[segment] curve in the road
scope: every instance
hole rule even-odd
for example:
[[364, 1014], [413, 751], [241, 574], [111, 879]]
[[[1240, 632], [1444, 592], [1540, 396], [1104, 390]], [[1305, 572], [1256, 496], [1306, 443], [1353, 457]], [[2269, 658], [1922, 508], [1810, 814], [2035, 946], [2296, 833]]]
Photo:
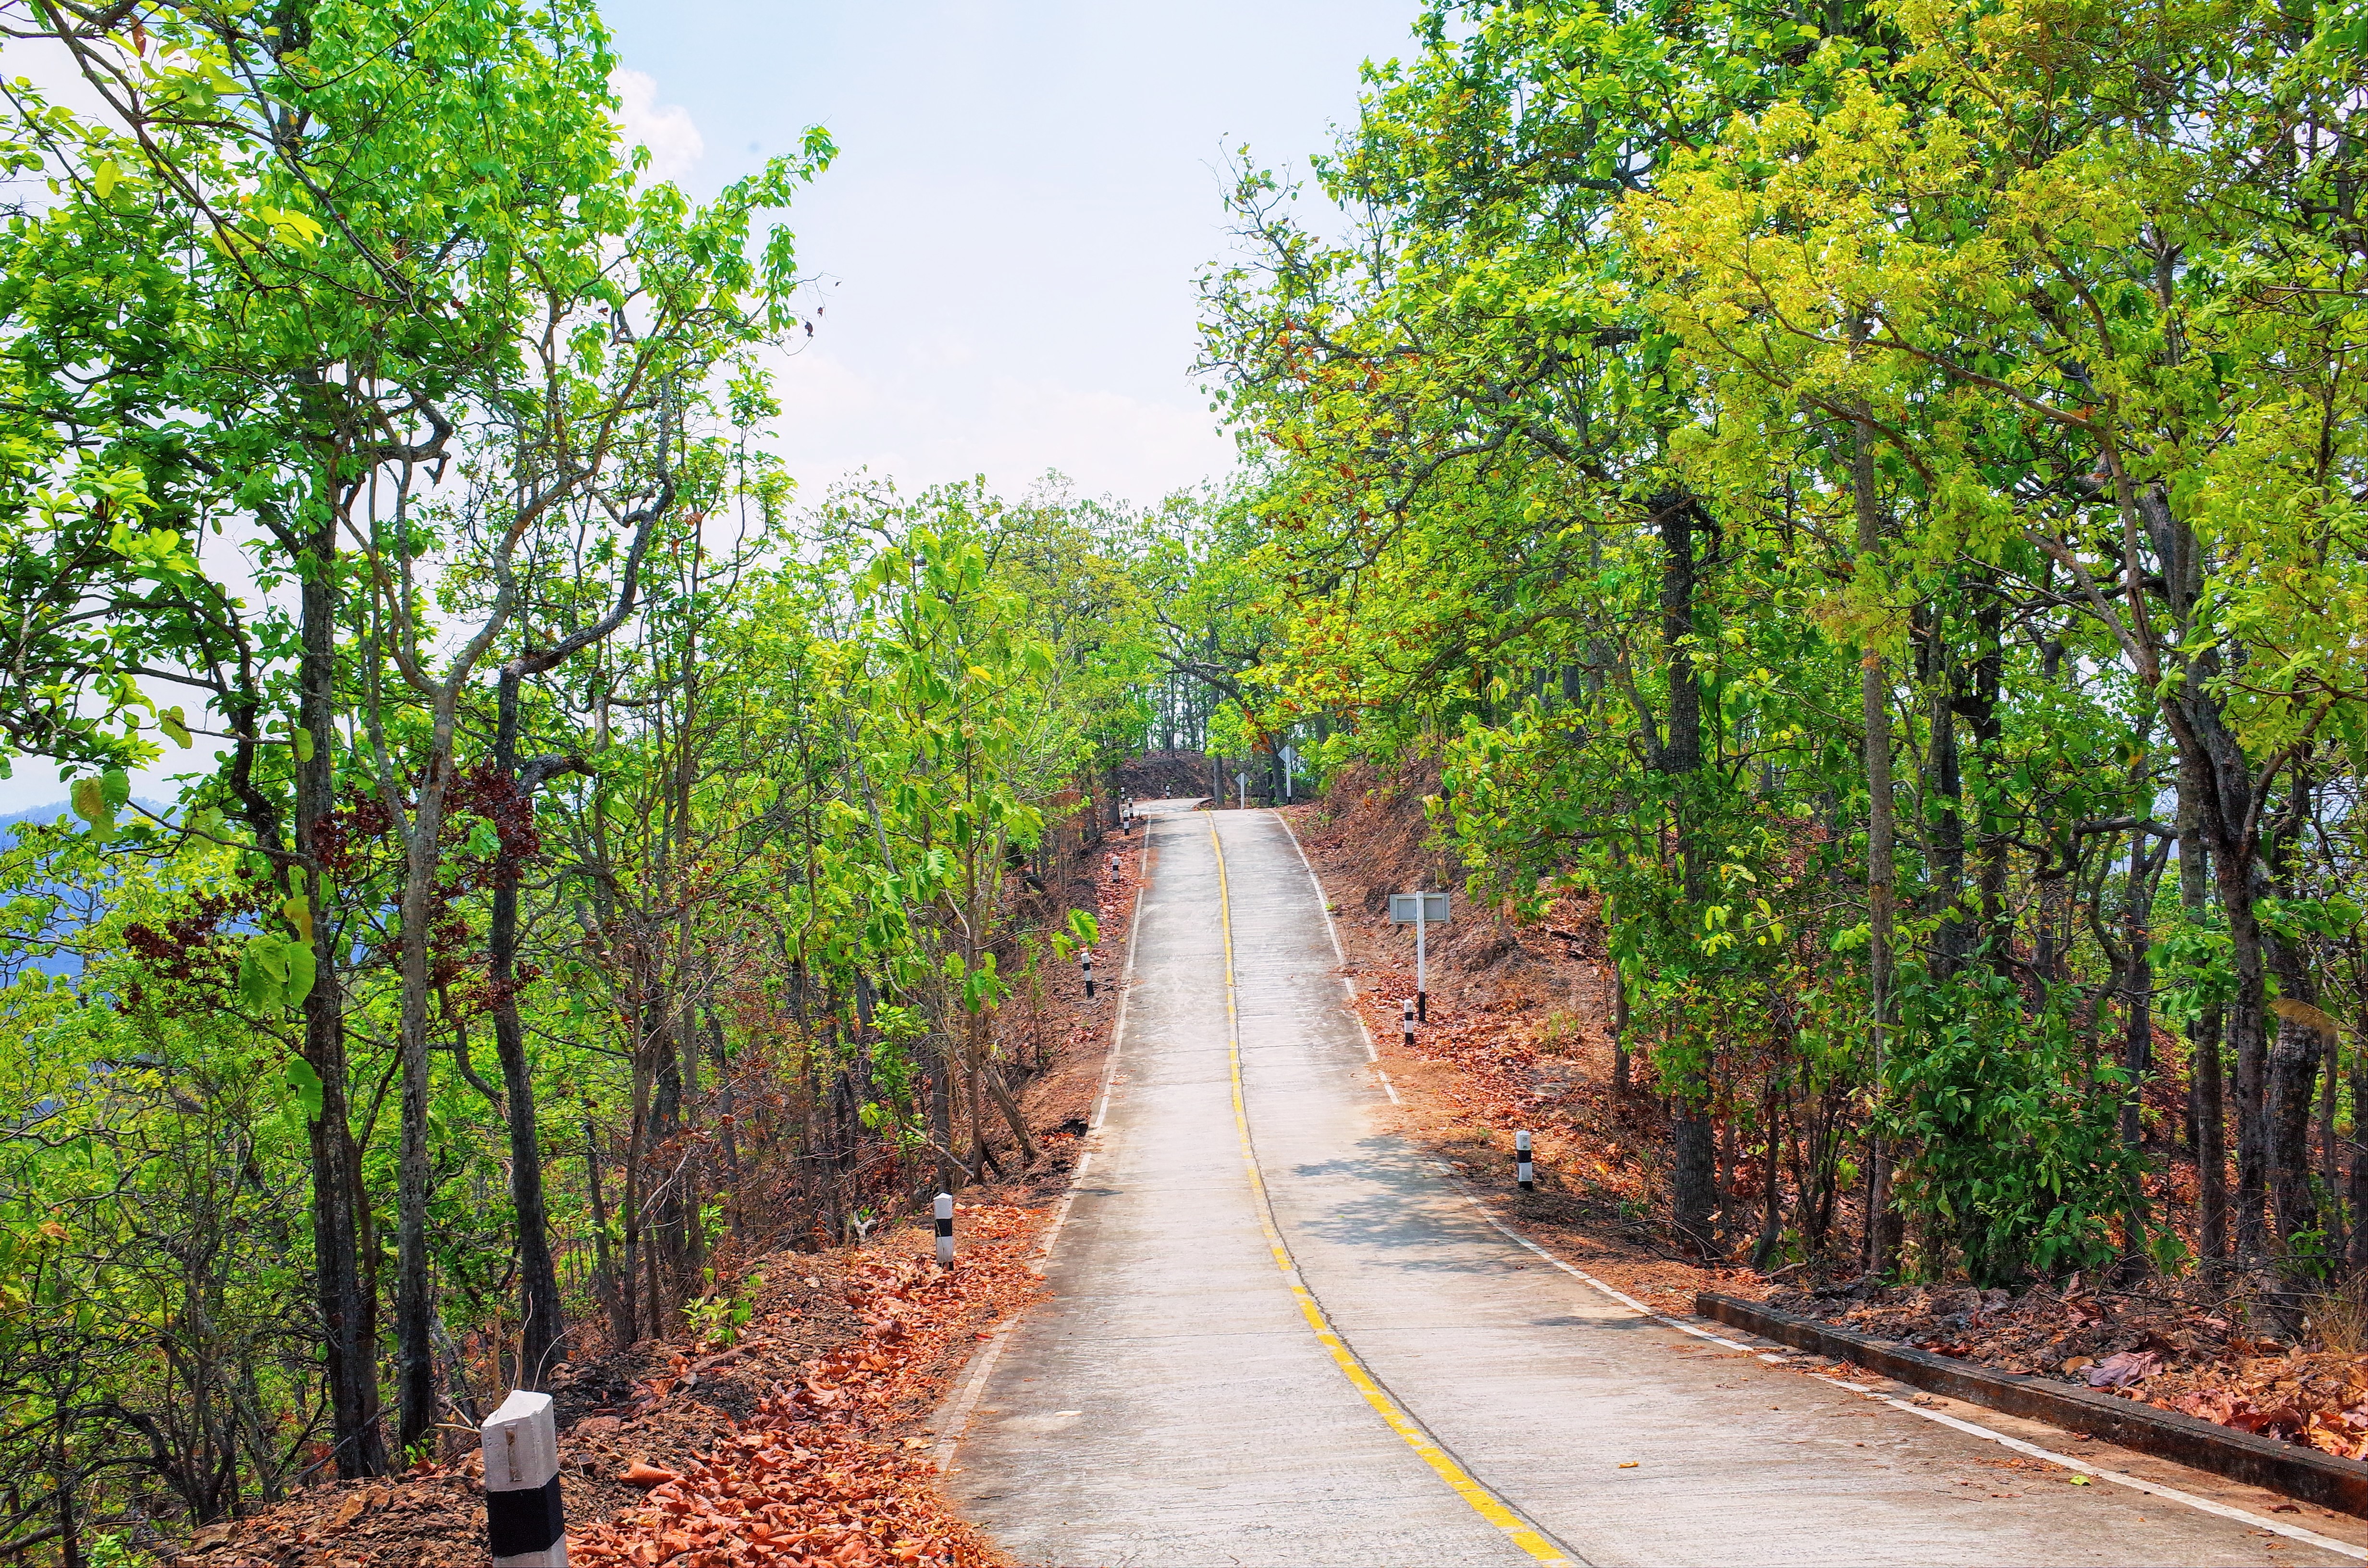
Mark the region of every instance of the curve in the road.
[[1208, 825], [1217, 876], [1219, 926], [1223, 937], [1230, 1078], [1235, 1122], [1246, 1172], [1260, 1224], [1275, 1263], [1308, 1325], [1347, 1379], [1385, 1423], [1473, 1511], [1535, 1562], [1561, 1568], [1582, 1562], [1481, 1482], [1383, 1386], [1360, 1355], [1342, 1337], [1299, 1273], [1288, 1244], [1273, 1220], [1247, 1113], [1242, 1081], [1238, 1004], [1234, 961], [1230, 890], [1221, 839], [1213, 814]]

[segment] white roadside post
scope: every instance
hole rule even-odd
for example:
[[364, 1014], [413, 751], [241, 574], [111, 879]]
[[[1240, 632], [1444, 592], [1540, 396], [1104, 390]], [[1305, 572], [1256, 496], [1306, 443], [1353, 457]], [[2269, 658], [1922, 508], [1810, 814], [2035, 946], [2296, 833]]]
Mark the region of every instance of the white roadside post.
[[1417, 1019], [1427, 1023], [1427, 928], [1429, 924], [1447, 924], [1450, 920], [1450, 895], [1442, 891], [1391, 894], [1391, 919], [1394, 924], [1411, 924], [1415, 926], [1417, 967], [1415, 1015]]
[[514, 1390], [483, 1426], [481, 1436], [491, 1557], [495, 1568], [566, 1568], [567, 1557], [552, 1402], [547, 1393]]
[[1410, 1051], [1413, 1047], [1415, 1036], [1415, 1002], [1409, 998], [1402, 1001], [1402, 1046]]
[[940, 1266], [951, 1267], [955, 1259], [955, 1243], [953, 1230], [954, 1201], [951, 1194], [940, 1192], [934, 1200], [937, 1260]]
[[1121, 880], [1121, 857], [1116, 853], [1111, 853], [1109, 858], [1109, 869], [1110, 881], [1113, 886], [1118, 885]]
[[1428, 902], [1417, 895], [1415, 924], [1417, 963], [1417, 1012], [1418, 1021], [1427, 1022], [1427, 923], [1424, 904]]
[[1096, 985], [1093, 970], [1093, 958], [1091, 952], [1087, 950], [1083, 956], [1082, 960], [1085, 997], [1089, 1002], [1095, 998]]
[[1527, 1131], [1519, 1131], [1516, 1135], [1516, 1166], [1517, 1183], [1521, 1191], [1534, 1191], [1534, 1180], [1532, 1156], [1532, 1134]]

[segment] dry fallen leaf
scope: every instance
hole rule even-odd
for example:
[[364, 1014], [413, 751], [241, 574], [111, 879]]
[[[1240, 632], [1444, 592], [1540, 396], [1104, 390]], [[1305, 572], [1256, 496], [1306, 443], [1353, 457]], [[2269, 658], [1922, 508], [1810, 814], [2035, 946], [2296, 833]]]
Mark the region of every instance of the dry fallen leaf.
[[654, 1488], [681, 1479], [677, 1472], [641, 1461], [633, 1461], [620, 1477], [626, 1483], [644, 1488]]

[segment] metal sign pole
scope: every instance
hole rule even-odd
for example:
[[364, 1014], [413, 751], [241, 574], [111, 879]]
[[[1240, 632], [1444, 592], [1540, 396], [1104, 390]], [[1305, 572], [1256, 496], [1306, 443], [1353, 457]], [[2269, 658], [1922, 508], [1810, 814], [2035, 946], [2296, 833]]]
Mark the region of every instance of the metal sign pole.
[[[1413, 924], [1417, 937], [1417, 983], [1413, 1006], [1415, 1018], [1427, 1024], [1427, 928], [1429, 924], [1447, 924], [1452, 919], [1449, 893], [1417, 892], [1390, 894], [1390, 917], [1393, 925]], [[1439, 911], [1436, 921], [1429, 916], [1433, 906]]]
[[1425, 906], [1427, 902], [1418, 888], [1415, 900], [1417, 956], [1417, 1017], [1418, 1021], [1427, 1022], [1427, 958]]

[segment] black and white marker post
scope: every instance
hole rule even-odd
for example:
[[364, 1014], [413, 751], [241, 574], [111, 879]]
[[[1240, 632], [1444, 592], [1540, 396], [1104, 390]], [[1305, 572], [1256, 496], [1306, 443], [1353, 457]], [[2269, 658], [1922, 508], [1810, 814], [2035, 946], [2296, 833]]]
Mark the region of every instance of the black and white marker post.
[[953, 1228], [954, 1201], [950, 1194], [942, 1192], [936, 1196], [934, 1202], [937, 1260], [940, 1266], [951, 1267], [955, 1259], [955, 1244]]
[[1109, 858], [1110, 878], [1113, 886], [1118, 885], [1121, 880], [1121, 857], [1113, 852]]
[[491, 1557], [495, 1568], [564, 1568], [568, 1562], [560, 1486], [552, 1400], [547, 1393], [514, 1390], [481, 1429]]
[[1415, 1043], [1416, 1002], [1408, 997], [1402, 1002], [1402, 1046], [1410, 1051]]
[[1091, 952], [1087, 951], [1083, 955], [1082, 963], [1085, 994], [1086, 999], [1090, 1002], [1096, 997], [1096, 984], [1093, 970], [1093, 958]]
[[1516, 1134], [1516, 1167], [1517, 1184], [1521, 1191], [1530, 1192], [1534, 1191], [1534, 1179], [1532, 1157], [1532, 1134], [1527, 1131], [1519, 1131]]

